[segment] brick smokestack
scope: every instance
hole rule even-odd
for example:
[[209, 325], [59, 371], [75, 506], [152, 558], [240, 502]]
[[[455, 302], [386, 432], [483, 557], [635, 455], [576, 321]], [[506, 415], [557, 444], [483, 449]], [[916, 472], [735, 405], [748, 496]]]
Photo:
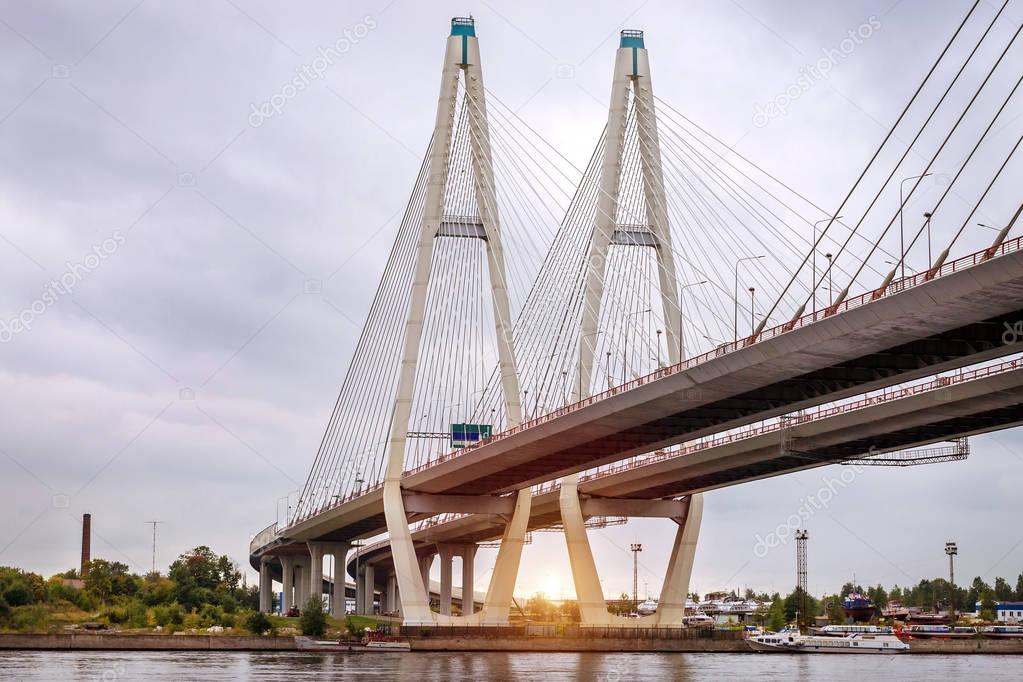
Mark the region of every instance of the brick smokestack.
[[87, 575], [89, 563], [91, 559], [91, 514], [85, 513], [83, 516], [81, 554], [81, 566], [80, 575], [83, 579]]

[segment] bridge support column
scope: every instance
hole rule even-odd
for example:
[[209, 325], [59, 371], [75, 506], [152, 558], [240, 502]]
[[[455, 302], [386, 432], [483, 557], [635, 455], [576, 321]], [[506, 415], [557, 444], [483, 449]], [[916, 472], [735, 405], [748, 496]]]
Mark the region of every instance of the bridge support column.
[[374, 615], [375, 587], [375, 567], [371, 564], [367, 564], [363, 570], [363, 592], [364, 598], [363, 609], [363, 613], [367, 615]]
[[430, 575], [436, 554], [430, 553], [419, 558], [419, 566], [421, 581], [424, 587], [426, 598], [426, 603], [429, 608], [430, 601]]
[[310, 553], [310, 569], [308, 573], [308, 597], [314, 597], [319, 598], [322, 603], [323, 587], [323, 560], [325, 553], [325, 549], [321, 543], [311, 542], [306, 542]]
[[[501, 232], [496, 196], [480, 53], [472, 18], [454, 20], [446, 48], [429, 161], [429, 179], [425, 192], [422, 224], [417, 243], [401, 361], [391, 425], [383, 490], [384, 511], [405, 619], [407, 624], [432, 624], [440, 621], [431, 611], [427, 583], [416, 579], [417, 561], [402, 497], [401, 484], [410, 420], [433, 261], [434, 240], [439, 236], [445, 217], [445, 198], [460, 78], [464, 75], [465, 100], [470, 109], [469, 136], [476, 202], [485, 236], [500, 380], [508, 427], [516, 427], [521, 421], [520, 389], [512, 344], [512, 317], [508, 298]], [[506, 622], [529, 514], [530, 498], [528, 488], [518, 493], [516, 507], [501, 546], [488, 594], [485, 618]]]
[[690, 495], [686, 517], [673, 519], [679, 525], [665, 575], [656, 615], [658, 624], [663, 625], [672, 625], [680, 623], [685, 613], [685, 607], [703, 513], [703, 493]]
[[395, 572], [390, 572], [387, 577], [385, 590], [383, 594], [382, 600], [386, 605], [381, 607], [381, 612], [385, 614], [392, 614], [397, 612], [397, 599], [396, 601], [397, 587]]
[[474, 563], [477, 546], [473, 544], [462, 546], [462, 579], [461, 583], [462, 589], [462, 595], [461, 599], [463, 616], [472, 615], [474, 612]]
[[264, 613], [268, 613], [272, 610], [273, 596], [272, 585], [272, 581], [269, 564], [272, 558], [268, 556], [263, 556], [260, 561], [259, 584], [259, 610]]
[[331, 609], [331, 615], [336, 618], [343, 618], [346, 610], [346, 558], [350, 545], [346, 543], [324, 543], [325, 550], [331, 553], [333, 559], [332, 586], [333, 591]]
[[301, 556], [294, 559], [295, 566], [293, 579], [296, 605], [300, 610], [304, 609], [308, 596], [308, 561], [306, 557]]
[[581, 623], [585, 625], [606, 625], [613, 621], [612, 615], [608, 611], [597, 570], [589, 543], [577, 490], [578, 473], [562, 479], [559, 500], [561, 514], [575, 589], [580, 610]]
[[294, 605], [294, 578], [295, 570], [294, 557], [283, 555], [279, 557], [282, 565], [282, 605], [281, 603], [282, 614], [286, 614], [289, 609]]
[[684, 517], [673, 518], [678, 525], [672, 551], [666, 571], [656, 614], [636, 619], [626, 619], [608, 612], [599, 577], [588, 539], [577, 489], [578, 475], [563, 478], [560, 496], [561, 513], [582, 623], [586, 625], [614, 625], [643, 627], [656, 626], [681, 626], [702, 516], [703, 502], [702, 493], [690, 496]]
[[452, 593], [453, 571], [454, 546], [443, 544], [445, 545], [438, 545], [438, 551], [441, 569], [440, 574], [440, 599], [439, 612], [443, 615], [450, 616], [452, 611]]

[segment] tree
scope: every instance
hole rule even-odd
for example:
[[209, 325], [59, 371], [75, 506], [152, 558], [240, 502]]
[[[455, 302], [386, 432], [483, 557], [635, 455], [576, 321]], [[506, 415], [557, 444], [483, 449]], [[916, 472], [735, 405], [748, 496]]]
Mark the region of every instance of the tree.
[[1002, 601], [1012, 601], [1014, 597], [1014, 592], [1007, 581], [1001, 577], [997, 577], [995, 581], [994, 591], [997, 600]]
[[580, 622], [581, 616], [578, 600], [565, 600], [561, 603], [559, 611], [562, 615], [573, 622]]
[[[206, 603], [220, 603], [230, 608], [235, 608], [242, 594], [235, 595], [239, 590], [241, 575], [236, 566], [226, 555], [218, 556], [208, 546], [202, 545], [180, 556], [170, 567], [168, 577], [175, 583], [174, 598], [186, 608], [190, 610]], [[226, 599], [226, 595], [231, 595], [231, 600]]]
[[1016, 590], [1015, 599], [1018, 601], [1023, 601], [1023, 573], [1019, 574], [1016, 584]]
[[769, 613], [769, 629], [777, 632], [783, 629], [786, 625], [786, 621], [784, 605], [778, 594], [772, 603]]
[[321, 598], [313, 595], [305, 604], [299, 619], [300, 628], [303, 635], [317, 637], [322, 637], [326, 631], [327, 621]]
[[846, 623], [847, 617], [842, 604], [842, 598], [835, 596], [837, 597], [832, 597], [828, 603], [828, 610], [827, 614], [829, 623], [838, 624]]
[[245, 618], [245, 628], [255, 635], [262, 635], [274, 629], [273, 623], [266, 614], [260, 611], [253, 611]]
[[996, 620], [997, 618], [995, 610], [996, 608], [995, 596], [993, 591], [988, 588], [981, 596], [981, 605], [980, 618], [985, 621], [992, 622]]
[[889, 599], [888, 594], [880, 583], [879, 584], [874, 587], [868, 588], [867, 595], [878, 608], [884, 608], [887, 604]]
[[553, 606], [543, 593], [537, 593], [527, 601], [526, 609], [535, 619], [543, 621], [550, 620], [553, 610]]
[[791, 621], [795, 619], [797, 611], [800, 612], [800, 619], [802, 623], [810, 623], [813, 617], [818, 611], [818, 602], [811, 595], [807, 594], [805, 598], [805, 612], [803, 609], [804, 604], [803, 599], [803, 591], [798, 587], [784, 599], [784, 611], [786, 620]]
[[86, 589], [102, 601], [108, 601], [114, 597], [125, 596], [132, 596], [138, 593], [140, 586], [138, 577], [130, 573], [127, 565], [117, 561], [112, 562], [101, 559], [95, 559], [89, 562], [89, 569], [84, 579]]

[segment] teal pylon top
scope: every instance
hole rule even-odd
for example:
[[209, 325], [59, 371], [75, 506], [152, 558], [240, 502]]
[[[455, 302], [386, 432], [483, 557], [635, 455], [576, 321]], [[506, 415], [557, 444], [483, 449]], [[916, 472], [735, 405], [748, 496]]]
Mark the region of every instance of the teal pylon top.
[[643, 31], [639, 30], [631, 30], [627, 29], [621, 31], [620, 48], [645, 48]]
[[476, 37], [474, 19], [471, 17], [454, 17], [451, 21], [451, 36], [469, 36]]

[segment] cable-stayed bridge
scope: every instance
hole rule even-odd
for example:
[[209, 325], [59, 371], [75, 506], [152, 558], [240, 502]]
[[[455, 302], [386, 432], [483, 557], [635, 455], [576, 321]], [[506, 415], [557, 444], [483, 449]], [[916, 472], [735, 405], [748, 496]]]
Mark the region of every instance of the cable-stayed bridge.
[[[838, 461], [908, 462], [893, 451], [1017, 425], [1023, 418], [1018, 362], [988, 364], [1019, 352], [1023, 333], [1023, 241], [1010, 237], [1020, 198], [1005, 176], [1017, 150], [983, 145], [1004, 121], [1021, 80], [1012, 83], [1016, 37], [998, 13], [977, 42], [973, 5], [838, 208], [826, 212], [655, 96], [643, 32], [623, 30], [615, 61], [607, 126], [586, 169], [578, 171], [485, 88], [474, 21], [455, 18], [446, 46], [434, 133], [355, 353], [305, 488], [285, 524], [269, 526], [252, 541], [252, 564], [261, 570], [262, 609], [270, 608], [271, 580], [282, 579], [285, 608], [333, 585], [335, 614], [344, 611], [343, 574], [352, 541], [388, 534], [357, 568], [357, 611], [371, 612], [378, 591], [383, 611], [400, 612], [406, 623], [507, 622], [523, 544], [530, 530], [557, 525], [565, 532], [583, 623], [611, 623], [586, 535], [587, 519], [652, 515], [675, 519], [677, 530], [657, 613], [638, 624], [680, 625], [699, 532], [703, 491]], [[476, 542], [501, 538], [481, 611], [466, 602], [459, 617], [452, 616], [452, 557], [462, 556], [462, 585], [473, 585]], [[931, 168], [955, 169], [924, 218], [906, 220], [905, 209]], [[440, 613], [432, 611], [428, 575], [435, 555], [441, 556]], [[979, 211], [1004, 214], [1003, 226], [985, 234], [971, 228]], [[921, 455], [921, 462], [965, 456], [959, 440], [944, 454]], [[335, 575], [323, 577], [324, 554], [334, 555]], [[995, 58], [978, 47], [999, 42]]]

